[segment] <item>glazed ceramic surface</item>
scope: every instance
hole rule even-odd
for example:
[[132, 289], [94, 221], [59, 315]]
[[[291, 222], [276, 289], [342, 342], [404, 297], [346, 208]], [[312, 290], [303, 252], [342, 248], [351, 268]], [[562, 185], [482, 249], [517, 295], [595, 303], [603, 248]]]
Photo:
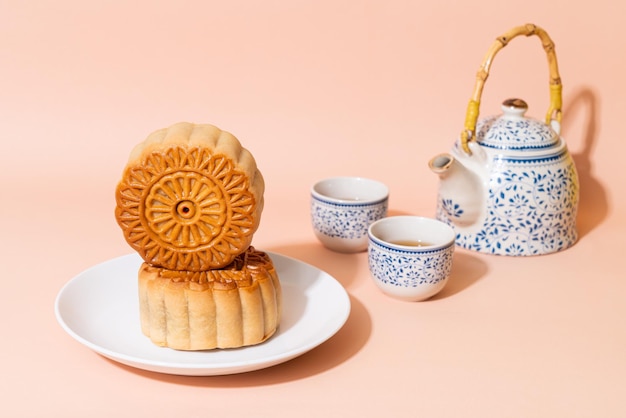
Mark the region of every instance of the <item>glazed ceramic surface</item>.
[[383, 183], [373, 180], [357, 177], [336, 177], [320, 181], [315, 184], [311, 191], [311, 215], [312, 225], [316, 236], [326, 247], [335, 251], [348, 253], [365, 251], [367, 247], [367, 230], [370, 224], [386, 216], [388, 205], [388, 188]]
[[[441, 154], [430, 160], [429, 166], [441, 179], [437, 203], [437, 217], [455, 228], [457, 244], [468, 249], [498, 255], [524, 256], [548, 254], [568, 248], [577, 241], [576, 219], [579, 196], [579, 183], [574, 163], [560, 134], [560, 124], [562, 116], [562, 85], [553, 42], [545, 30], [533, 24], [526, 24], [512, 29], [495, 40], [485, 57], [477, 75], [473, 94], [468, 104], [464, 127], [452, 151], [447, 154]], [[528, 106], [522, 99], [508, 99], [502, 103], [503, 115], [478, 120], [482, 91], [495, 55], [513, 39], [522, 35], [539, 37], [547, 58], [550, 75], [549, 83], [550, 103], [544, 121], [525, 117]]]
[[368, 231], [369, 240], [368, 253], [368, 261], [371, 275], [375, 283], [382, 292], [395, 298], [410, 301], [420, 301], [431, 297], [443, 289], [451, 273], [454, 248], [454, 232], [448, 225], [433, 219], [410, 216], [396, 216], [383, 219], [371, 225]]
[[537, 120], [524, 117], [523, 111], [503, 105], [504, 114], [483, 119], [477, 125], [476, 142], [470, 143], [471, 155], [464, 153], [458, 142], [450, 154], [439, 156], [431, 162], [431, 167], [440, 174], [442, 180], [437, 205], [437, 218], [455, 227], [457, 244], [467, 249], [493, 254], [519, 256], [547, 254], [568, 248], [577, 241], [576, 220], [577, 206], [579, 198], [579, 184], [573, 160], [567, 150], [565, 143], [549, 125]]
[[199, 350], [195, 351], [177, 350], [155, 345], [141, 333], [137, 281], [137, 272], [142, 262], [141, 258], [136, 254], [119, 257], [94, 266], [82, 272], [65, 285], [58, 294], [55, 303], [55, 314], [60, 325], [70, 336], [85, 346], [106, 357], [126, 365], [153, 372], [192, 376], [213, 376], [247, 372], [273, 366], [294, 358], [320, 345], [341, 329], [349, 316], [351, 308], [349, 297], [342, 285], [333, 277], [315, 267], [285, 256], [269, 252], [281, 281], [284, 298], [283, 313], [280, 327], [272, 338], [261, 344], [226, 350]]

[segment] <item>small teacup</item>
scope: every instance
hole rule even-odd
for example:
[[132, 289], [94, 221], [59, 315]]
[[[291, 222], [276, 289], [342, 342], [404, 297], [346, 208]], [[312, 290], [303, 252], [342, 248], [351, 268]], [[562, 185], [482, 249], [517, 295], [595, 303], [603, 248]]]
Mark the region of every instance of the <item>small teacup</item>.
[[333, 177], [318, 182], [311, 188], [311, 219], [314, 232], [323, 245], [332, 250], [347, 253], [367, 251], [368, 242], [367, 231], [370, 224], [386, 216], [387, 212], [389, 191], [387, 186], [379, 181], [358, 177]]
[[368, 232], [368, 260], [370, 271], [375, 283], [383, 293], [395, 298], [410, 301], [419, 301], [427, 299], [441, 291], [447, 282], [451, 271], [453, 254], [455, 246], [455, 234], [452, 228], [446, 224], [434, 219], [415, 216], [393, 216], [378, 221], [370, 225]]

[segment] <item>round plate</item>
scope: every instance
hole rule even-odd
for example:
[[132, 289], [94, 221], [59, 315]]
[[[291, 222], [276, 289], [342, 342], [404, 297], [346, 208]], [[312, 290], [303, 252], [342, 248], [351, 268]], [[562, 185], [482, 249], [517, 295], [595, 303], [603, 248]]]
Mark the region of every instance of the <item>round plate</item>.
[[58, 322], [67, 333], [81, 343], [98, 353], [113, 360], [133, 367], [156, 372], [180, 375], [200, 376], [223, 375], [252, 371], [272, 366], [292, 359], [318, 346], [330, 338], [345, 324], [350, 312], [350, 302], [348, 294], [339, 282], [326, 273], [310, 265], [288, 257], [268, 252], [279, 276], [283, 293], [283, 314], [279, 328], [274, 336], [267, 341], [258, 345], [227, 350], [181, 351], [156, 346], [141, 333], [137, 289], [137, 272], [143, 260], [136, 254], [119, 257], [95, 266], [81, 273], [66, 284], [59, 293], [55, 302], [55, 312]]

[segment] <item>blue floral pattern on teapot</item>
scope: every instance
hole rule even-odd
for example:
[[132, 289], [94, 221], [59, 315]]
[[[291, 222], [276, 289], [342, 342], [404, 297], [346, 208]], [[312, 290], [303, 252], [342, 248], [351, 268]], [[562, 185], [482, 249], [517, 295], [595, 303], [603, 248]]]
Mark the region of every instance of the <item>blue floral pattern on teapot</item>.
[[579, 185], [575, 165], [563, 141], [550, 126], [534, 119], [523, 117], [527, 105], [522, 102], [522, 108], [503, 106], [504, 115], [499, 117], [489, 117], [478, 122], [476, 142], [471, 143], [471, 154], [464, 153], [457, 142], [451, 153], [440, 155], [431, 160], [431, 167], [441, 178], [436, 212], [437, 218], [449, 224], [455, 229], [457, 245], [471, 250], [493, 254], [519, 256], [547, 254], [568, 248], [577, 241], [576, 219], [579, 196]]

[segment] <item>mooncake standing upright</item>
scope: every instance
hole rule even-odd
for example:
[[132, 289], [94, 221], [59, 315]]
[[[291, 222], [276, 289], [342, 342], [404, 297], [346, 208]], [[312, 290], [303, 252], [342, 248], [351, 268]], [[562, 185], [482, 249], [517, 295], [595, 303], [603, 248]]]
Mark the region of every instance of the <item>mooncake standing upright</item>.
[[[140, 300], [142, 330], [155, 344], [178, 349], [193, 350], [236, 347], [255, 344], [266, 340], [278, 328], [281, 306], [280, 283], [269, 256], [251, 248], [253, 234], [258, 228], [263, 207], [264, 180], [251, 153], [231, 134], [211, 125], [199, 125], [183, 122], [153, 133], [133, 149], [116, 190], [116, 219], [128, 244], [145, 260], [139, 272]], [[207, 329], [220, 330], [221, 337], [208, 337]], [[223, 298], [225, 290], [230, 290], [230, 298]]]

